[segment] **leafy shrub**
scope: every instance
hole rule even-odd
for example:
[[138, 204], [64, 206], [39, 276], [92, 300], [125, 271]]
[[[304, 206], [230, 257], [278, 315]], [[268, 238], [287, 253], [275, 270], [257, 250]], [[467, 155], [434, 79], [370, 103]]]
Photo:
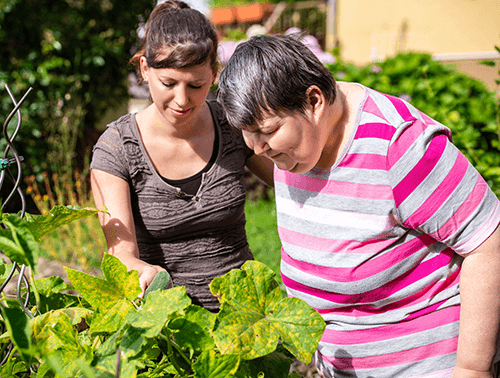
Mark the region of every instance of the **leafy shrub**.
[[[136, 30], [141, 20], [154, 6], [154, 0], [127, 2], [126, 6], [119, 0], [0, 0], [0, 44], [2, 51], [0, 58], [0, 85], [8, 84], [18, 101], [30, 86], [34, 89], [27, 99], [29, 106], [23, 107], [23, 125], [17, 138], [19, 154], [25, 157], [25, 172], [38, 174], [45, 170], [51, 173], [69, 173], [76, 162], [86, 163], [83, 158], [86, 152], [86, 139], [94, 136], [96, 123], [108, 110], [116, 107], [128, 98], [128, 69], [127, 65], [131, 50], [137, 42]], [[14, 106], [4, 90], [0, 99], [0, 112], [6, 117]], [[75, 159], [78, 151], [80, 159]]]
[[375, 64], [370, 64], [360, 68], [353, 65], [339, 62], [327, 66], [337, 80], [360, 83], [378, 91], [403, 98], [434, 119], [450, 128], [452, 132], [455, 145], [461, 150], [482, 175], [496, 194], [500, 196], [500, 126], [497, 120], [497, 104], [494, 93], [488, 90], [483, 83], [457, 71], [452, 65], [445, 65], [433, 60], [430, 55], [419, 53], [405, 53]]
[[[2, 221], [6, 228], [0, 228], [0, 247], [13, 262], [31, 266], [30, 287], [33, 292], [30, 301], [0, 298], [1, 319], [0, 356], [5, 363], [0, 367], [0, 376], [8, 378], [19, 375], [43, 378], [82, 377], [93, 378], [100, 377], [145, 378], [150, 377], [235, 378], [288, 377], [293, 358], [309, 364], [325, 328], [325, 323], [320, 315], [300, 299], [284, 297], [271, 269], [256, 261], [248, 261], [239, 269], [235, 269], [211, 282], [210, 288], [221, 304], [220, 311], [216, 314], [192, 304], [184, 286], [150, 292], [145, 299], [140, 298], [141, 291], [137, 271], [129, 271], [118, 258], [105, 253], [101, 267], [103, 278], [67, 268], [66, 273], [73, 286], [67, 284], [59, 277], [50, 277], [34, 280], [39, 250], [37, 243], [44, 235], [62, 225], [96, 213], [97, 209], [57, 206], [44, 215], [32, 215], [2, 214]], [[0, 279], [5, 280], [12, 268], [11, 264], [0, 264]]]

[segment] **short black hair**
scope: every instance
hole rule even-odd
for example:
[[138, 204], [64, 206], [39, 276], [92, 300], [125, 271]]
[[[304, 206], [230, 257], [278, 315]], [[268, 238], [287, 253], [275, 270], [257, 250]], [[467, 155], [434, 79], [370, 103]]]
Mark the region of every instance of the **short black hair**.
[[319, 60], [310, 49], [300, 41], [300, 35], [260, 35], [239, 44], [220, 75], [217, 92], [217, 96], [226, 113], [229, 122], [232, 126], [243, 129], [252, 127], [267, 114], [290, 114], [296, 111], [305, 112], [307, 101], [306, 91], [310, 86], [315, 85], [321, 90], [327, 101], [331, 104], [335, 101], [336, 94], [335, 81], [332, 74]]

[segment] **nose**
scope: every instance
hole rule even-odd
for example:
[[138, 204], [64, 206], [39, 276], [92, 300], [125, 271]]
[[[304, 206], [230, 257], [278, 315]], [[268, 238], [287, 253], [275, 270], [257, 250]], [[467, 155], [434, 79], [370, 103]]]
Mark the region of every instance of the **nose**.
[[178, 86], [176, 91], [174, 100], [177, 105], [181, 108], [185, 107], [189, 102], [189, 97], [188, 93], [187, 88], [180, 86]]
[[250, 149], [254, 150], [254, 153], [259, 156], [263, 154], [268, 150], [270, 149], [263, 135], [259, 133], [255, 132], [254, 133], [243, 130], [243, 136], [245, 141], [247, 145]]

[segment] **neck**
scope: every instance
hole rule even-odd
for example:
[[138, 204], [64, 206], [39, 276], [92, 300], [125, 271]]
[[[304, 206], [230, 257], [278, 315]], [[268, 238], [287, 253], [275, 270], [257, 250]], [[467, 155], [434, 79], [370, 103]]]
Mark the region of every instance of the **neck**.
[[351, 112], [348, 105], [346, 94], [337, 83], [337, 95], [334, 103], [328, 107], [325, 119], [327, 134], [325, 143], [321, 157], [316, 166], [318, 169], [329, 169], [334, 165], [344, 149], [349, 139], [352, 128], [350, 126]]

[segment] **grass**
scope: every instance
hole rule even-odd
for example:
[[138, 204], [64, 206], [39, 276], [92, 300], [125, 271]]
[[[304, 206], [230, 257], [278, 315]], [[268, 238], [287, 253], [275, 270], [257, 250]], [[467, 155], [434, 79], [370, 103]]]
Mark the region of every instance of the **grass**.
[[280, 266], [280, 257], [281, 243], [278, 235], [276, 223], [276, 210], [275, 206], [274, 195], [270, 195], [270, 200], [261, 199], [255, 200], [249, 200], [246, 202], [245, 211], [247, 223], [246, 227], [248, 243], [254, 255], [255, 259], [265, 264], [275, 272], [277, 280], [281, 285]]

